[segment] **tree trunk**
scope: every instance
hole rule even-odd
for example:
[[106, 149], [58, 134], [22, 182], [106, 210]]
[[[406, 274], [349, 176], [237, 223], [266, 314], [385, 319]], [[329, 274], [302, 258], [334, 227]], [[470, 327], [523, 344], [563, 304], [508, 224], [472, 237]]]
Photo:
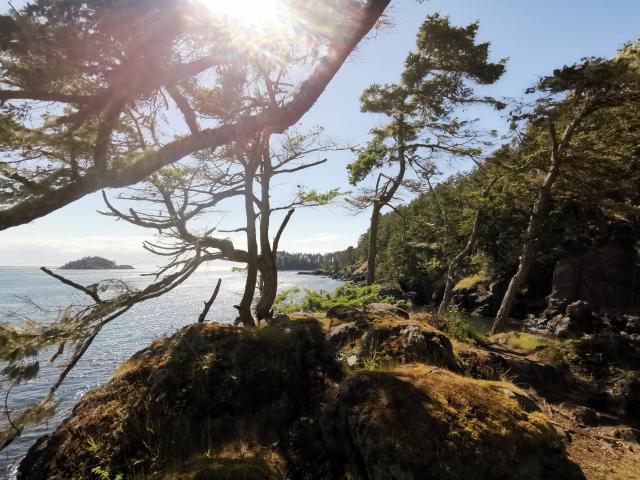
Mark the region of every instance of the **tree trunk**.
[[278, 274], [276, 264], [276, 252], [271, 252], [267, 253], [263, 250], [260, 260], [260, 272], [263, 284], [260, 298], [256, 306], [256, 318], [260, 320], [272, 317], [272, 307], [276, 297], [277, 293]]
[[465, 257], [469, 254], [472, 249], [476, 239], [481, 217], [481, 209], [477, 208], [472, 229], [466, 245], [451, 262], [448, 268], [446, 282], [442, 300], [438, 309], [438, 314], [442, 314], [449, 305], [454, 284], [454, 278], [459, 265]]
[[379, 198], [374, 201], [373, 206], [373, 210], [370, 223], [369, 242], [368, 248], [366, 281], [367, 285], [371, 285], [375, 282], [376, 270], [377, 242], [377, 234], [381, 209], [391, 201], [403, 181], [406, 170], [405, 145], [404, 134], [404, 117], [400, 115], [397, 120], [398, 124], [398, 132], [397, 137], [399, 169], [398, 174], [392, 179], [390, 185], [387, 181], [388, 190], [382, 192]]
[[504, 296], [492, 327], [491, 334], [495, 334], [503, 329], [507, 319], [510, 314], [517, 294], [520, 288], [526, 279], [532, 264], [536, 250], [535, 246], [537, 239], [551, 196], [553, 186], [557, 178], [560, 166], [559, 151], [554, 146], [553, 150], [551, 164], [544, 182], [540, 190], [532, 212], [524, 239], [519, 265], [517, 271], [511, 279], [510, 283]]
[[380, 215], [381, 205], [378, 203], [374, 203], [370, 223], [367, 262], [366, 281], [367, 285], [371, 285], [375, 282], [377, 247], [377, 235]]
[[[452, 261], [448, 268], [446, 282], [443, 297], [438, 309], [438, 314], [442, 314], [448, 306], [451, 299], [451, 295], [454, 284], [457, 268], [462, 261], [471, 251], [476, 240], [482, 215], [482, 208], [478, 207], [475, 215], [471, 233], [470, 234], [467, 243], [463, 249]], [[482, 198], [487, 198], [499, 177], [495, 176], [489, 183], [482, 195]]]
[[248, 327], [256, 325], [251, 309], [257, 283], [258, 265], [259, 260], [258, 255], [258, 249], [256, 235], [256, 217], [254, 207], [254, 200], [253, 185], [256, 168], [252, 163], [252, 159], [248, 159], [249, 164], [245, 167], [245, 191], [244, 198], [246, 221], [247, 253], [247, 274], [244, 292], [240, 303], [237, 307], [239, 314], [236, 322]]

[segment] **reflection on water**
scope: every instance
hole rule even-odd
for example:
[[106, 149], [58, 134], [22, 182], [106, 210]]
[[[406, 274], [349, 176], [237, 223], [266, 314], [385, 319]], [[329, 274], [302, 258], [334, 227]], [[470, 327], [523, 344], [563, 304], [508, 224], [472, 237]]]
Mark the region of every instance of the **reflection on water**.
[[[69, 375], [58, 393], [59, 404], [55, 417], [40, 426], [30, 429], [0, 454], [0, 478], [6, 478], [14, 472], [18, 461], [37, 438], [49, 432], [64, 419], [86, 391], [107, 381], [118, 364], [157, 338], [169, 335], [184, 326], [195, 321], [201, 311], [204, 301], [209, 298], [218, 278], [222, 278], [222, 287], [219, 295], [209, 313], [208, 320], [225, 323], [232, 323], [237, 313], [233, 306], [239, 303], [244, 288], [244, 274], [239, 272], [209, 270], [196, 273], [185, 283], [166, 295], [135, 306], [128, 312], [104, 328], [83, 358]], [[16, 310], [26, 313], [32, 310], [23, 299], [28, 297], [41, 307], [53, 307], [83, 302], [83, 298], [75, 294], [74, 290], [47, 276], [34, 267], [0, 267], [0, 305], [3, 322], [6, 318], [5, 312]], [[8, 409], [16, 411], [40, 399], [59, 373], [46, 364], [50, 355], [42, 355], [40, 373], [37, 378], [12, 390]], [[79, 283], [87, 285], [106, 278], [115, 278], [124, 280], [138, 287], [149, 284], [150, 278], [141, 276], [144, 270], [127, 271], [65, 271], [65, 276]], [[279, 286], [281, 290], [295, 287], [332, 291], [345, 282], [317, 276], [299, 275], [295, 272], [279, 272]], [[0, 394], [4, 397], [6, 390], [1, 390]]]

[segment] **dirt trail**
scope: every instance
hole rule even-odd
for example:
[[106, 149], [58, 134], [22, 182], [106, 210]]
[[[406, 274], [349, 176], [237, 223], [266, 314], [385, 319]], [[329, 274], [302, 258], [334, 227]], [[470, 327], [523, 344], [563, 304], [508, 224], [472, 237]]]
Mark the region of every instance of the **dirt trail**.
[[594, 407], [603, 393], [590, 379], [578, 376], [569, 369], [547, 363], [540, 358], [539, 352], [523, 352], [504, 345], [492, 344], [480, 349], [502, 359], [509, 368], [505, 374], [507, 378], [527, 392], [536, 402], [565, 440], [567, 451], [571, 459], [579, 465], [588, 480], [640, 480], [640, 432], [629, 419], [617, 417], [610, 412]]

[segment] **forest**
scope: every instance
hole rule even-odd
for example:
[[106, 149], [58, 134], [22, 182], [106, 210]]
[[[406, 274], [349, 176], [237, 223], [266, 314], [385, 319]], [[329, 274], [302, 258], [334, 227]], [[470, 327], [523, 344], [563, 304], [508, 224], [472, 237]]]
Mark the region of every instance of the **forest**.
[[[334, 139], [322, 127], [302, 128], [301, 123], [361, 47], [394, 28], [393, 10], [409, 7], [389, 0], [258, 1], [96, 0], [30, 0], [0, 11], [0, 233], [32, 225], [94, 194], [102, 206], [96, 214], [146, 236], [142, 247], [158, 265], [141, 286], [115, 277], [90, 282], [43, 267], [39, 273], [82, 299], [51, 307], [23, 299], [30, 308], [0, 313], [0, 383], [4, 405], [0, 434], [0, 450], [8, 449], [33, 428], [53, 418], [71, 374], [104, 333], [115, 328], [136, 329], [137, 306], [184, 294], [198, 272], [227, 261], [243, 279], [233, 318], [215, 319], [223, 278], [209, 284], [210, 297], [197, 300], [202, 310], [119, 365], [108, 382], [85, 392], [73, 411], [24, 452], [13, 473], [17, 479], [415, 479], [419, 478], [626, 479], [640, 476], [640, 38], [629, 38], [611, 57], [587, 56], [538, 75], [518, 99], [492, 94], [509, 73], [510, 59], [493, 55], [491, 31], [480, 33], [480, 21], [460, 25], [425, 2], [410, 2], [422, 20], [394, 83], [372, 80], [359, 97], [361, 115], [378, 121], [360, 145]], [[286, 233], [311, 210], [328, 207], [367, 217], [368, 227], [354, 246], [330, 253], [286, 252]], [[347, 281], [333, 291], [280, 289], [281, 271], [311, 271]], [[334, 155], [348, 155], [344, 176], [350, 188], [304, 186], [299, 175], [324, 175]], [[47, 386], [14, 409], [11, 401], [39, 381]], [[482, 115], [499, 116], [505, 128], [487, 130]]]

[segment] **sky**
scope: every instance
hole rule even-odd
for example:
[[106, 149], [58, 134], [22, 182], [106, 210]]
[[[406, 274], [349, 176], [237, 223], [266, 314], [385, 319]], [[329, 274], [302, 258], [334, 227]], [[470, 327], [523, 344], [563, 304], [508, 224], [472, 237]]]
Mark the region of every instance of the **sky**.
[[[611, 57], [626, 42], [640, 37], [640, 0], [544, 0], [528, 1], [506, 0], [432, 0], [422, 3], [411, 0], [394, 0], [390, 11], [393, 27], [380, 32], [365, 41], [346, 63], [311, 110], [306, 114], [297, 130], [304, 131], [322, 125], [327, 137], [345, 144], [356, 145], [366, 143], [370, 129], [382, 121], [375, 115], [360, 113], [359, 98], [362, 91], [372, 83], [394, 82], [398, 80], [406, 55], [414, 48], [417, 29], [427, 15], [436, 12], [450, 16], [454, 24], [459, 25], [480, 21], [479, 41], [491, 41], [492, 60], [508, 58], [507, 71], [501, 80], [486, 92], [494, 96], [517, 98], [540, 77], [566, 64], [574, 63], [587, 56]], [[160, 261], [142, 249], [142, 241], [151, 238], [145, 230], [99, 215], [96, 210], [105, 210], [100, 196], [95, 193], [41, 219], [0, 233], [0, 265], [58, 265], [85, 255], [97, 255], [139, 267], [151, 267]], [[367, 227], [370, 212], [354, 215], [340, 204], [328, 207], [298, 210], [294, 215], [281, 241], [281, 249], [296, 252], [330, 252], [354, 245]], [[328, 161], [323, 165], [274, 185], [273, 198], [275, 203], [290, 199], [297, 184], [322, 191], [338, 186], [346, 190], [354, 190], [347, 183], [346, 165], [354, 158], [350, 152], [333, 152], [323, 155]], [[228, 204], [219, 213], [225, 227], [238, 228], [242, 215], [237, 205]], [[503, 129], [505, 120], [494, 112], [474, 112], [483, 127]], [[459, 163], [439, 166], [447, 174], [467, 167]], [[0, 13], [8, 9], [8, 1], [0, 0]], [[17, 0], [12, 3], [19, 7], [23, 2]], [[109, 192], [111, 198], [118, 192]]]

